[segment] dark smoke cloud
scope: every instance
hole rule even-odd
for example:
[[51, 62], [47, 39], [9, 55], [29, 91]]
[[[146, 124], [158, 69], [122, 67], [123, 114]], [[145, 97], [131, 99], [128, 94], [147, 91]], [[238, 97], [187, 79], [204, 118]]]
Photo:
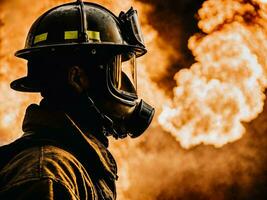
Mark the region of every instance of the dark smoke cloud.
[[162, 87], [169, 91], [175, 86], [175, 82], [173, 79], [174, 74], [181, 68], [189, 67], [195, 61], [190, 51], [187, 46], [188, 40], [194, 33], [199, 32], [197, 25], [197, 17], [196, 13], [201, 6], [204, 0], [163, 0], [138, 0], [144, 4], [148, 4], [153, 6], [153, 10], [148, 14], [148, 18], [151, 25], [158, 31], [160, 36], [165, 43], [166, 46], [172, 46], [178, 56], [174, 57], [168, 68], [166, 68], [166, 72], [163, 76], [154, 78], [155, 82], [156, 82]]

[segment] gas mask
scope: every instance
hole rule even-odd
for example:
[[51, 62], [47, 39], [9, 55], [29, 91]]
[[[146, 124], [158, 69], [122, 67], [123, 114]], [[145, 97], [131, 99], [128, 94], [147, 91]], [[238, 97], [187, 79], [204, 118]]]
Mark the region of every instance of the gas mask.
[[154, 108], [143, 100], [138, 98], [137, 87], [137, 72], [136, 57], [134, 53], [130, 53], [126, 54], [120, 54], [115, 56], [108, 64], [100, 66], [106, 80], [100, 80], [103, 84], [101, 86], [100, 92], [95, 91], [94, 94], [89, 95], [90, 102], [95, 105], [95, 109], [102, 117], [107, 135], [112, 135], [116, 138], [123, 138], [128, 135], [133, 138], [140, 136], [148, 127], [150, 124], [154, 115]]
[[[103, 87], [105, 88], [105, 98], [101, 93], [96, 99], [95, 104], [98, 109], [98, 112], [102, 114], [102, 118], [104, 118], [106, 128], [108, 133], [112, 134], [116, 138], [123, 138], [128, 135], [133, 138], [135, 138], [139, 136], [147, 129], [151, 122], [155, 112], [154, 108], [143, 100], [138, 98], [137, 87], [137, 73], [136, 52], [127, 51], [129, 52], [115, 55], [108, 63], [100, 67], [104, 72], [104, 76], [105, 78]], [[126, 40], [128, 44], [137, 45], [145, 47], [141, 29], [137, 15], [137, 11], [132, 8], [125, 13], [121, 12], [119, 17], [125, 40]]]

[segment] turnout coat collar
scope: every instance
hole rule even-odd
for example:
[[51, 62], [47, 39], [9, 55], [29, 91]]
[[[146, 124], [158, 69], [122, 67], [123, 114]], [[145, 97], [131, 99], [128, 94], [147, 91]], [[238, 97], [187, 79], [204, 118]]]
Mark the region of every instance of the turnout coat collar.
[[91, 134], [85, 134], [80, 130], [69, 116], [63, 112], [44, 109], [38, 105], [32, 104], [27, 108], [23, 124], [23, 128], [24, 134], [21, 138], [10, 144], [0, 148], [0, 152], [1, 158], [7, 158], [0, 161], [0, 170], [4, 164], [8, 162], [8, 158], [12, 157], [22, 150], [31, 147], [43, 145], [52, 145], [63, 149], [74, 155], [83, 165], [90, 174], [94, 174], [93, 180], [104, 178], [108, 182], [112, 182], [117, 179], [117, 167], [114, 159], [111, 154], [107, 149], [107, 145], [103, 144]]

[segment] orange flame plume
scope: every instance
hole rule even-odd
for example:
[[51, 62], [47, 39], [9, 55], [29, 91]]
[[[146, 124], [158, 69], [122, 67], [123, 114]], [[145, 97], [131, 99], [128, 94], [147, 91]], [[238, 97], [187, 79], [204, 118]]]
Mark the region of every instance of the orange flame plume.
[[165, 106], [162, 113], [159, 118], [159, 122], [165, 129], [173, 134], [183, 147], [188, 148], [201, 143], [215, 145], [213, 146], [220, 147], [227, 143], [241, 138], [245, 131], [242, 122], [248, 122], [255, 118], [263, 111], [264, 94], [267, 78], [267, 64], [265, 59], [267, 56], [267, 41], [266, 26], [267, 20], [265, 12], [266, 6], [262, 2], [252, 4], [237, 0], [211, 0], [204, 3], [202, 8], [199, 11], [199, 26], [205, 34], [198, 34], [190, 38], [189, 43], [189, 47], [192, 51], [197, 61], [188, 69], [181, 70], [174, 76], [178, 86], [174, 88], [174, 98], [170, 105]]

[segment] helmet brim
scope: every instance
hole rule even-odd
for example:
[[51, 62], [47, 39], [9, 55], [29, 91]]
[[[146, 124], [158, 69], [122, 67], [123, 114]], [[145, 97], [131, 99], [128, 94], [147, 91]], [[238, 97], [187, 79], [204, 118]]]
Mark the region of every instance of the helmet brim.
[[85, 53], [89, 56], [95, 56], [102, 57], [103, 55], [107, 56], [111, 56], [119, 54], [126, 54], [129, 52], [135, 52], [137, 58], [143, 55], [148, 51], [145, 48], [137, 46], [131, 45], [118, 44], [110, 43], [70, 43], [68, 44], [61, 44], [45, 45], [37, 47], [27, 48], [20, 50], [15, 53], [15, 56], [28, 60], [32, 58], [33, 57], [43, 57], [47, 55], [55, 55], [59, 54], [62, 55], [66, 54], [67, 55], [74, 54]]
[[[39, 47], [28, 48], [20, 50], [15, 53], [15, 56], [28, 60], [33, 58], [44, 57], [49, 57], [49, 55], [66, 55], [66, 58], [71, 55], [85, 54], [89, 56], [99, 57], [99, 59], [103, 59], [104, 56], [112, 56], [129, 52], [135, 52], [136, 56], [139, 57], [145, 54], [147, 51], [145, 48], [129, 45], [114, 44], [106, 43], [93, 44], [87, 43], [73, 43], [71, 44], [44, 45]], [[40, 81], [27, 76], [13, 81], [10, 85], [11, 88], [17, 91], [26, 92], [40, 92]]]
[[40, 82], [37, 80], [33, 79], [29, 77], [23, 77], [21, 78], [20, 78], [11, 82], [10, 87], [14, 90], [22, 92], [40, 92]]

